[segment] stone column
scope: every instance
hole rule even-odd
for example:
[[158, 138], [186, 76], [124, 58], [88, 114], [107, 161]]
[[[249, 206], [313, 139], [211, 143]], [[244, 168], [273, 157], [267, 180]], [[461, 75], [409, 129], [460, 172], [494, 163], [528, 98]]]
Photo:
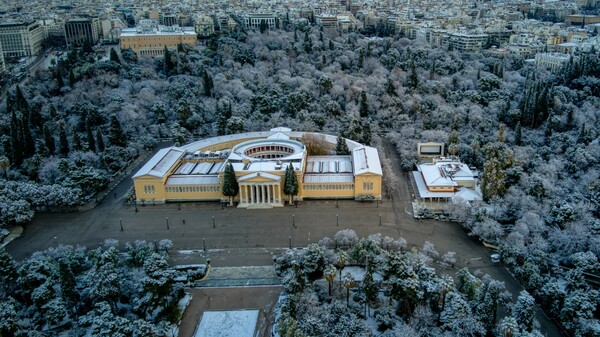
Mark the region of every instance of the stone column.
[[268, 203], [272, 203], [271, 198], [271, 185], [267, 185], [267, 199]]
[[251, 197], [250, 203], [254, 203], [255, 202], [255, 198], [253, 185], [249, 185], [250, 189], [250, 195], [251, 193], [250, 197]]

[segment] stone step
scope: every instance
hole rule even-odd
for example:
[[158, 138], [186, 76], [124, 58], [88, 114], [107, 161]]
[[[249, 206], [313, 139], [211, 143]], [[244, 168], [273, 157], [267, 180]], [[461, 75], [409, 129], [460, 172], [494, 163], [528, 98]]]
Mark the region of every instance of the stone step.
[[264, 286], [281, 285], [281, 280], [277, 278], [251, 278], [249, 279], [208, 279], [201, 282], [196, 283], [195, 286], [197, 288], [214, 288], [237, 287], [247, 287]]

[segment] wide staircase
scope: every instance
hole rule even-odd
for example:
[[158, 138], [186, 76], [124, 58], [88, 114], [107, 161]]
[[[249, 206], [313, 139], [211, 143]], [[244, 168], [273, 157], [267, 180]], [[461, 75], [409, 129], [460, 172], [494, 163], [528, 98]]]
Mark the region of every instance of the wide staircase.
[[200, 288], [245, 287], [266, 286], [281, 285], [281, 280], [275, 275], [273, 265], [267, 266], [252, 266], [230, 267], [218, 267], [210, 268], [208, 274], [203, 280], [196, 282], [195, 286]]

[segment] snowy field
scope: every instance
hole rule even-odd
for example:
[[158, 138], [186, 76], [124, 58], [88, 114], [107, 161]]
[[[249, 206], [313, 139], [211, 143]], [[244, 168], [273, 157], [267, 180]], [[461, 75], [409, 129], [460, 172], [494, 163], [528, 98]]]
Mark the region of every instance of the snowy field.
[[255, 332], [259, 311], [260, 310], [237, 310], [233, 311], [208, 311], [204, 312], [194, 337], [253, 337]]

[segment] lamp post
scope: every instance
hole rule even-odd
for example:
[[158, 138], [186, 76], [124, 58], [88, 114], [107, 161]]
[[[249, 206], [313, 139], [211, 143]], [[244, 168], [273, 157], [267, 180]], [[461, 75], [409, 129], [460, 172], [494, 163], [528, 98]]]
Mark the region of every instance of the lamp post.
[[203, 243], [203, 249], [205, 253], [206, 251], [206, 243], [205, 238], [202, 239]]
[[296, 227], [295, 220], [295, 216], [296, 215], [292, 214], [292, 224], [295, 229]]
[[169, 221], [167, 216], [166, 218], [166, 222], [167, 230], [170, 230]]
[[124, 230], [122, 220], [122, 218], [119, 218], [120, 226], [120, 231], [123, 232]]
[[379, 226], [382, 226], [382, 217], [380, 212], [379, 215]]
[[137, 201], [134, 201], [134, 209], [136, 213], [138, 212], [137, 203]]
[[336, 214], [336, 226], [339, 226], [339, 214], [340, 213]]
[[291, 236], [288, 237], [289, 243], [289, 247], [291, 250], [292, 246], [292, 240]]
[[216, 228], [215, 223], [215, 218], [216, 217], [212, 216], [212, 221], [213, 229]]

